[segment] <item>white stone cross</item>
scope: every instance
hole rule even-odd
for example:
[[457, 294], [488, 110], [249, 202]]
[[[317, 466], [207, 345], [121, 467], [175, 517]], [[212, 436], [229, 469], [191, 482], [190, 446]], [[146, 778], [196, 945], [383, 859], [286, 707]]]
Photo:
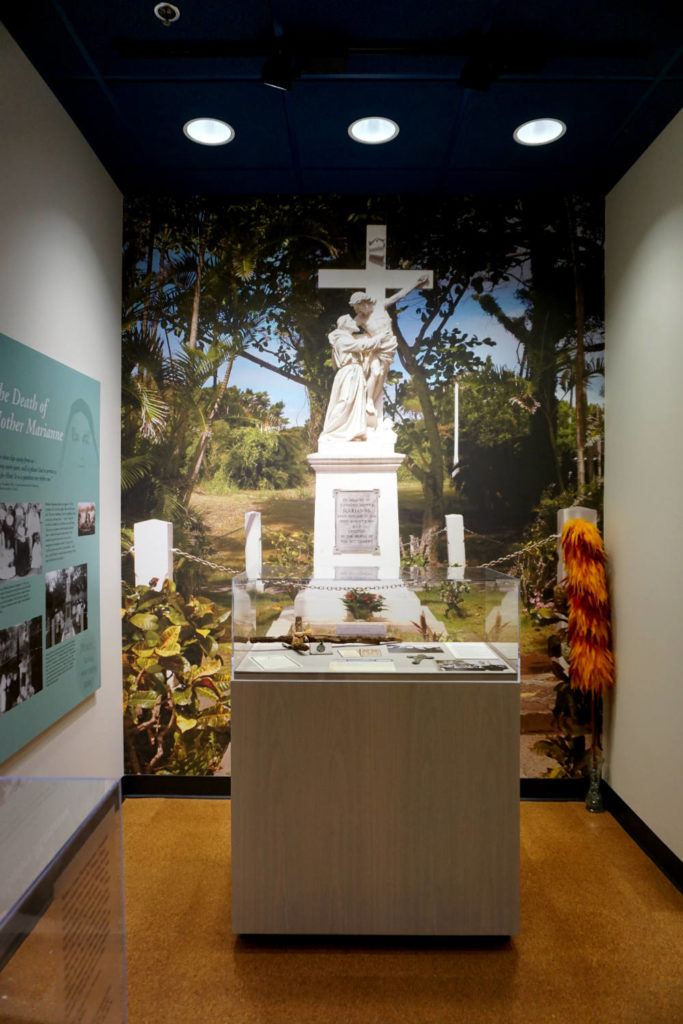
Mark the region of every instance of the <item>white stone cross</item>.
[[318, 288], [331, 288], [357, 290], [361, 289], [379, 305], [385, 302], [387, 289], [392, 288], [401, 289], [416, 284], [420, 278], [428, 277], [428, 282], [423, 284], [422, 288], [429, 289], [433, 288], [433, 271], [386, 269], [387, 225], [368, 225], [366, 231], [366, 267], [357, 269], [321, 269], [318, 273]]

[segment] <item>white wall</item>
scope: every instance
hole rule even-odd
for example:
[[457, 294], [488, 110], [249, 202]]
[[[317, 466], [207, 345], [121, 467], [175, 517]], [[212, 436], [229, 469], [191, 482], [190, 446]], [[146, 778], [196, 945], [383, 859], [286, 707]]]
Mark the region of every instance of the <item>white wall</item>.
[[683, 642], [683, 184], [683, 111], [663, 132], [608, 196], [606, 242], [606, 422], [605, 541], [612, 569], [617, 680], [607, 725], [607, 779], [614, 790], [677, 855], [683, 858]]
[[1, 774], [119, 777], [122, 773], [120, 586], [120, 329], [122, 197], [61, 106], [0, 25], [0, 331], [5, 334], [101, 382], [101, 439], [100, 542], [102, 689], [0, 767]]

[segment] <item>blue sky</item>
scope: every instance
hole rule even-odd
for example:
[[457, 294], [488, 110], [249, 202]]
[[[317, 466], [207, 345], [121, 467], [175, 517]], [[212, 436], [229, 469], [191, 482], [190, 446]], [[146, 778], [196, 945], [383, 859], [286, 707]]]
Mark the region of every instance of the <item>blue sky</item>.
[[[254, 391], [267, 391], [273, 402], [282, 401], [285, 405], [285, 415], [291, 426], [303, 426], [309, 415], [307, 393], [304, 387], [286, 379], [278, 374], [262, 368], [244, 358], [238, 358], [233, 368], [230, 383], [242, 389], [249, 388]], [[479, 350], [482, 356], [491, 355], [495, 363], [513, 369], [518, 368], [517, 341], [494, 318], [484, 314], [476, 302], [466, 297], [459, 307], [455, 322], [460, 330], [469, 335], [476, 335], [481, 339], [489, 337], [496, 342], [495, 348], [486, 347]], [[518, 314], [521, 310], [511, 288], [505, 296], [501, 288], [495, 294], [508, 314]], [[400, 314], [402, 322], [411, 319], [411, 311], [419, 302], [419, 296], [411, 297], [400, 304], [404, 311]], [[404, 373], [397, 357], [392, 368]], [[325, 329], [321, 323], [321, 332]]]
[[[291, 426], [303, 426], [310, 415], [306, 387], [239, 356], [234, 363], [229, 384], [243, 390], [250, 389], [255, 392], [266, 392], [273, 403], [284, 402], [284, 415]], [[490, 355], [496, 365], [515, 371], [519, 370], [518, 342], [495, 318], [486, 314], [471, 296], [466, 296], [459, 305], [454, 322], [461, 332], [471, 337], [476, 336], [481, 340], [488, 337], [496, 343], [494, 347], [480, 347], [477, 352], [484, 358]], [[519, 316], [524, 311], [516, 295], [517, 283], [511, 281], [495, 288], [495, 296], [503, 310], [510, 316]], [[401, 302], [401, 323], [409, 339], [413, 334], [410, 323], [420, 302], [420, 293], [414, 293]], [[588, 396], [590, 402], [603, 404], [604, 400], [600, 393], [602, 382], [599, 378], [589, 381]], [[392, 368], [405, 375], [397, 356]], [[323, 335], [328, 327], [321, 316], [320, 330]], [[259, 353], [263, 359], [268, 357]]]

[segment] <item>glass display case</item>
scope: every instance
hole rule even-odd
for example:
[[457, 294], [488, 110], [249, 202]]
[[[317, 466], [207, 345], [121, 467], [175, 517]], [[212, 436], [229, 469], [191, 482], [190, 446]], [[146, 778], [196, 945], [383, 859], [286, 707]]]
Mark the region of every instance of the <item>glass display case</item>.
[[232, 780], [232, 927], [245, 934], [512, 935], [519, 924], [519, 640], [518, 581], [488, 570], [468, 570], [463, 578], [454, 571], [417, 571], [400, 580], [367, 579], [359, 572], [342, 579], [324, 580], [271, 570], [255, 580], [237, 576], [233, 584]]
[[0, 861], [3, 866], [0, 882], [0, 1024], [88, 1024], [124, 1024], [127, 1019], [125, 981], [120, 780], [103, 779], [12, 778], [0, 777]]
[[519, 581], [488, 569], [473, 569], [464, 578], [453, 575], [457, 570], [414, 570], [403, 579], [382, 581], [369, 579], [319, 580], [274, 569], [265, 570], [258, 580], [239, 575], [233, 580], [233, 677], [246, 679], [259, 676], [320, 678], [356, 674], [417, 678], [518, 679], [519, 631]]

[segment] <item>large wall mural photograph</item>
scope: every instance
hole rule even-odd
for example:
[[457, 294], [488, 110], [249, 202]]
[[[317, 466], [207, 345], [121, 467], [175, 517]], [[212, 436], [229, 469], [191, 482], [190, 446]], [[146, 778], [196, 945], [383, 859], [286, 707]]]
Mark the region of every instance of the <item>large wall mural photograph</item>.
[[[314, 197], [173, 200], [132, 198], [126, 204], [124, 255], [124, 327], [122, 383], [125, 771], [229, 775], [229, 646], [231, 578], [244, 568], [244, 515], [252, 509], [262, 512], [265, 562], [306, 574], [313, 558], [314, 479], [306, 461], [324, 430], [362, 430], [369, 401], [396, 431], [396, 449], [405, 455], [398, 484], [402, 566], [418, 568], [447, 562], [445, 515], [463, 515], [467, 565], [488, 565], [521, 578], [522, 775], [583, 775], [590, 710], [567, 684], [564, 593], [557, 586], [557, 511], [577, 504], [601, 510], [603, 463], [603, 203], [588, 197]], [[133, 586], [133, 524], [153, 517], [174, 523], [175, 583], [160, 593]], [[334, 424], [328, 411], [333, 388], [349, 387], [354, 371], [342, 372], [339, 352], [361, 348], [370, 314], [384, 323], [385, 341], [366, 359], [361, 401]], [[441, 594], [436, 616], [456, 631], [468, 614], [466, 588]], [[357, 293], [378, 290], [373, 308]]]

